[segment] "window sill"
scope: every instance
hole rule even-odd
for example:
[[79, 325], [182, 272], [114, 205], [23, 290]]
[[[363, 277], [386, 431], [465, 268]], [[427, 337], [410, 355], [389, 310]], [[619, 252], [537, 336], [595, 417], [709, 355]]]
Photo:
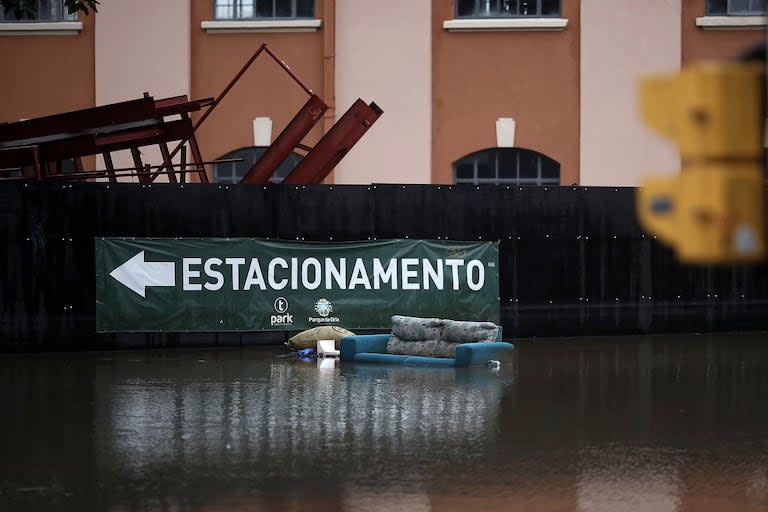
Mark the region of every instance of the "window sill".
[[559, 31], [565, 30], [568, 20], [563, 18], [554, 18], [508, 19], [492, 18], [490, 19], [459, 19], [445, 20], [443, 23], [443, 28], [448, 31]]
[[201, 28], [210, 34], [227, 33], [254, 33], [277, 32], [315, 32], [321, 27], [321, 19], [296, 19], [294, 20], [227, 20], [205, 21], [201, 22]]
[[18, 35], [23, 36], [34, 35], [38, 36], [43, 35], [62, 35], [66, 36], [73, 35], [77, 35], [83, 28], [83, 23], [78, 21], [70, 21], [68, 22], [7, 22], [0, 23], [0, 36], [11, 36]]
[[761, 29], [768, 25], [768, 17], [764, 16], [706, 16], [696, 18], [696, 25], [705, 30], [738, 30]]

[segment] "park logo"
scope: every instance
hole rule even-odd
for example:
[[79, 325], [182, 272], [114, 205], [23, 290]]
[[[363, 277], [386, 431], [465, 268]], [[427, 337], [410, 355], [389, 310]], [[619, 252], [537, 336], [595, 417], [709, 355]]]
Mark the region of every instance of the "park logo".
[[340, 321], [338, 317], [333, 317], [329, 316], [334, 309], [332, 302], [325, 298], [321, 298], [315, 302], [313, 310], [320, 316], [318, 317], [308, 317], [308, 321], [311, 323], [337, 323]]
[[270, 320], [271, 326], [288, 326], [293, 324], [293, 314], [288, 313], [289, 305], [288, 300], [283, 297], [279, 297], [275, 299], [273, 306], [276, 314], [271, 315]]

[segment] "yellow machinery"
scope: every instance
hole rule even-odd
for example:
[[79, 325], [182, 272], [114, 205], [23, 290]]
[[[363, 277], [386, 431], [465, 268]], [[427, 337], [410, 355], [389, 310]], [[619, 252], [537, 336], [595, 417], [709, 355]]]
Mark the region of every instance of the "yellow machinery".
[[681, 262], [693, 264], [745, 263], [761, 261], [765, 256], [764, 175], [762, 167], [764, 110], [763, 105], [763, 69], [758, 63], [719, 62], [692, 66], [675, 75], [648, 78], [641, 82], [640, 97], [642, 115], [646, 123], [678, 145], [682, 160], [680, 176], [648, 178], [637, 191], [637, 214], [642, 227], [665, 244], [672, 246]]

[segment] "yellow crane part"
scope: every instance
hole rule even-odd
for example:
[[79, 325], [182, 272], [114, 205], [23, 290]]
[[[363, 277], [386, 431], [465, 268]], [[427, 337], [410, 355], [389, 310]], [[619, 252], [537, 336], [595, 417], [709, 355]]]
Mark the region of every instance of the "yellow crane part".
[[755, 63], [703, 63], [684, 69], [679, 74], [647, 78], [640, 83], [641, 113], [646, 123], [678, 145], [683, 163], [679, 176], [651, 177], [643, 182], [637, 193], [637, 215], [643, 228], [674, 249], [681, 262], [694, 264], [747, 263], [760, 261], [765, 257], [764, 176], [761, 160], [763, 153], [763, 70]]

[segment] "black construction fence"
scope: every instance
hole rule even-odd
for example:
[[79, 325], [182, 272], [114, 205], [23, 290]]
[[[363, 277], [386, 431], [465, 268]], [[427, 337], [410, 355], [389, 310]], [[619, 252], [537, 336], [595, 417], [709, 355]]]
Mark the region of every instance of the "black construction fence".
[[0, 260], [4, 272], [0, 287], [0, 346], [5, 350], [62, 350], [124, 346], [262, 344], [282, 342], [287, 333], [206, 333], [96, 334], [94, 237], [246, 237], [315, 241], [352, 241], [373, 239], [500, 240], [500, 312], [506, 338], [768, 329], [768, 269], [765, 265], [704, 267], [680, 266], [671, 252], [641, 230], [636, 220], [633, 188], [479, 186], [465, 185], [344, 185], [332, 186], [70, 183], [9, 182], [0, 184], [0, 238], [5, 244]]

